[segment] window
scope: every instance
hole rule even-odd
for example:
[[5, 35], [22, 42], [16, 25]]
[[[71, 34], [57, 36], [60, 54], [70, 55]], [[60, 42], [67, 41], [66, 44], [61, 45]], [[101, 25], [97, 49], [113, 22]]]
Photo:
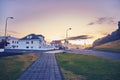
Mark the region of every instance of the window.
[[18, 45], [18, 40], [17, 43]]
[[33, 41], [31, 41], [31, 44], [33, 44]]
[[28, 40], [26, 43], [27, 44], [29, 44]]
[[29, 36], [30, 40], [32, 37], [33, 36]]
[[29, 46], [26, 46], [26, 48], [29, 48]]
[[33, 46], [30, 47], [33, 48]]
[[14, 43], [14, 41], [11, 42]]
[[12, 44], [12, 48], [15, 48], [17, 46], [13, 45]]
[[31, 36], [27, 36], [27, 39], [31, 39], [33, 37]]
[[41, 46], [38, 47], [41, 48]]

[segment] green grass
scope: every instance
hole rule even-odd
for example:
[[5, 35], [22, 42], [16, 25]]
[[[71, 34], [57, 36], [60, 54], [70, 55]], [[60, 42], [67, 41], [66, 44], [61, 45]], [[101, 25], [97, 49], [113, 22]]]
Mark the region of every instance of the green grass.
[[120, 40], [116, 40], [118, 41], [109, 42], [105, 44], [98, 46], [97, 46], [93, 49], [98, 50], [111, 51], [116, 52], [120, 52]]
[[11, 56], [5, 57], [1, 57], [0, 60], [0, 80], [16, 80], [16, 78], [18, 78], [23, 71], [33, 62], [41, 55], [37, 54], [22, 54], [24, 55]]
[[74, 54], [69, 54], [65, 53], [63, 54], [57, 54], [56, 56], [58, 63], [60, 66], [62, 70], [63, 74], [65, 78], [65, 80], [120, 80], [120, 61], [116, 61], [111, 59], [107, 59], [105, 58], [92, 56], [88, 55]]

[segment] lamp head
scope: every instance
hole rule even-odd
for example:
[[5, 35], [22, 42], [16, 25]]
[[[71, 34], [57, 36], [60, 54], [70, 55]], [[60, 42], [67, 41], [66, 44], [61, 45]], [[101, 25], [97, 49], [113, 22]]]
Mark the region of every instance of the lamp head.
[[72, 28], [69, 28], [70, 31]]
[[14, 17], [9, 17], [10, 19], [14, 19]]

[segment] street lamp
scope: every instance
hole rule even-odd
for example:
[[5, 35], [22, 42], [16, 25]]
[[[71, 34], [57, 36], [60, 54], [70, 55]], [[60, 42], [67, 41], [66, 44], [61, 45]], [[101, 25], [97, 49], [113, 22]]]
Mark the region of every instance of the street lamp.
[[7, 33], [7, 25], [8, 19], [13, 19], [13, 17], [8, 17], [6, 18], [5, 29], [5, 38], [7, 35], [6, 36]]
[[66, 41], [68, 37], [68, 31], [72, 29], [73, 28], [68, 28], [66, 31]]
[[5, 37], [4, 48], [5, 50], [5, 46], [7, 39], [7, 23], [9, 19], [15, 19], [12, 17], [8, 17], [6, 18], [5, 27]]
[[67, 41], [68, 37], [68, 31], [72, 29], [73, 28], [68, 28], [66, 31], [66, 38], [65, 42], [66, 44], [66, 48], [68, 48], [68, 39]]

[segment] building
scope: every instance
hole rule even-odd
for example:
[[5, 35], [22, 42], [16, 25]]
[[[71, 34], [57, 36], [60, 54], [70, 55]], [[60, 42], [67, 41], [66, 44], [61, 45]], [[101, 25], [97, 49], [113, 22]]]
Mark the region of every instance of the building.
[[44, 39], [44, 36], [41, 35], [31, 34], [29, 35], [28, 35], [20, 39], [13, 39], [9, 40], [9, 44], [10, 43], [7, 47], [7, 49], [18, 49], [31, 50], [40, 50], [46, 47], [46, 43]]
[[55, 40], [50, 43], [53, 48], [54, 46], [54, 49], [62, 49], [63, 47], [61, 41], [62, 40]]
[[44, 40], [44, 36], [40, 35], [31, 34], [29, 35], [28, 35], [25, 37], [19, 40], [19, 49], [27, 49], [36, 50], [40, 50], [46, 47], [46, 41]]
[[10, 43], [4, 48], [7, 49], [12, 49], [10, 50], [15, 49], [18, 50], [16, 49], [23, 50], [46, 50], [50, 48], [47, 44], [46, 46], [46, 41], [44, 40], [44, 36], [42, 35], [41, 35], [32, 34], [28, 35], [20, 39], [11, 37], [9, 37], [11, 36], [7, 37], [7, 41]]
[[[22, 38], [21, 39], [9, 36], [6, 37], [7, 43], [8, 43], [7, 46], [3, 45], [3, 50], [5, 46], [5, 49], [6, 51], [9, 50], [7, 51], [12, 50], [16, 50], [14, 51], [19, 50], [49, 50], [58, 49], [62, 48], [62, 44], [61, 41], [54, 41], [50, 43], [52, 44], [47, 44], [45, 40], [45, 37], [42, 35], [30, 34]], [[0, 37], [0, 41], [5, 40], [5, 37]]]
[[[18, 39], [10, 36], [6, 36], [5, 38], [5, 36], [1, 36], [0, 39], [0, 44], [1, 42], [0, 46], [3, 46], [3, 49], [5, 45], [3, 44], [7, 44], [6, 45], [10, 43], [14, 41], [15, 42], [19, 41], [18, 40]], [[10, 42], [10, 40], [11, 40], [11, 41]], [[6, 46], [6, 47], [7, 47], [8, 46]]]
[[10, 43], [6, 45], [8, 46], [5, 46], [5, 49], [17, 49], [19, 45], [19, 43], [18, 45], [19, 41], [18, 43], [19, 39], [14, 37], [8, 36], [7, 38], [7, 42]]

